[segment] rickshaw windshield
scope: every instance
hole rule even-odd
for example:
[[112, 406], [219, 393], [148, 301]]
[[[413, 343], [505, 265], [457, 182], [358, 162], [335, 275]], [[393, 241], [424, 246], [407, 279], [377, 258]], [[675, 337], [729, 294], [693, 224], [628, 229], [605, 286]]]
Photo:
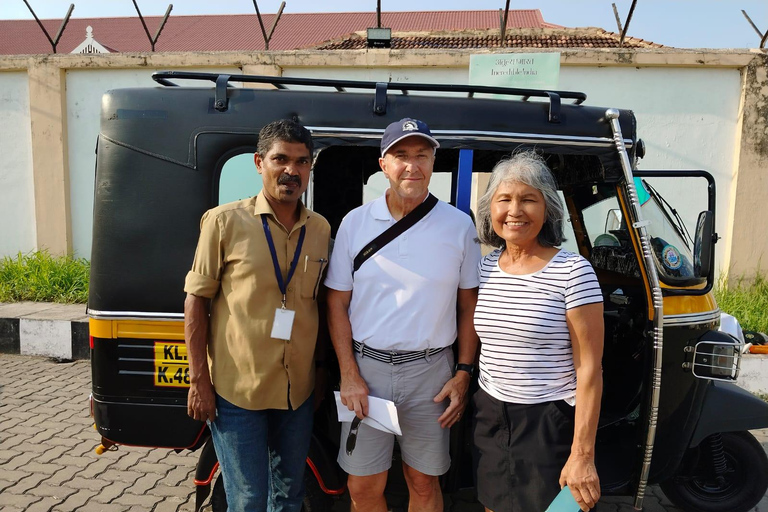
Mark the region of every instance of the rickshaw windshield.
[[[694, 275], [690, 237], [675, 212], [654, 189], [639, 179], [635, 179], [643, 219], [648, 222], [647, 228], [661, 281], [671, 286], [689, 286], [703, 283], [707, 278]], [[583, 195], [580, 199], [583, 218], [593, 249], [593, 259], [599, 261], [608, 254], [615, 255], [629, 247], [629, 234], [626, 220], [622, 214], [615, 188], [597, 185], [591, 194]]]
[[693, 259], [691, 249], [692, 243], [683, 223], [674, 210], [658, 193], [643, 180], [635, 179], [635, 183], [637, 190], [643, 218], [649, 222], [647, 229], [657, 266], [660, 279], [667, 284], [680, 286], [703, 283], [706, 279], [695, 275], [692, 263]]

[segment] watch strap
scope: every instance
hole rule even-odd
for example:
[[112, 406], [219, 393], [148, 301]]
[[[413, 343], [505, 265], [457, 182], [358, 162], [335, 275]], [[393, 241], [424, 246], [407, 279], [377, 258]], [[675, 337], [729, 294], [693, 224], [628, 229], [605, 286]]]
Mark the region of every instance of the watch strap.
[[457, 363], [455, 366], [455, 372], [462, 371], [469, 373], [470, 377], [474, 375], [475, 366], [473, 364], [469, 364]]

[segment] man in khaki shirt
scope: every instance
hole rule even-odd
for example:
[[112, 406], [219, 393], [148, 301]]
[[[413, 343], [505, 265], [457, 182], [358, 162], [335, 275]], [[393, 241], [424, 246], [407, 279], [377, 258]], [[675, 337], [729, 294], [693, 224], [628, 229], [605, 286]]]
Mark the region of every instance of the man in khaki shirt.
[[260, 131], [255, 163], [263, 182], [263, 190], [254, 198], [221, 205], [203, 214], [201, 232], [192, 268], [185, 280], [185, 333], [190, 367], [189, 416], [209, 423], [223, 475], [229, 511], [300, 511], [303, 497], [303, 475], [312, 427], [315, 345], [318, 329], [317, 295], [323, 270], [328, 260], [330, 226], [323, 217], [306, 209], [300, 199], [308, 184], [312, 155], [312, 141], [309, 131], [291, 120], [270, 123]]

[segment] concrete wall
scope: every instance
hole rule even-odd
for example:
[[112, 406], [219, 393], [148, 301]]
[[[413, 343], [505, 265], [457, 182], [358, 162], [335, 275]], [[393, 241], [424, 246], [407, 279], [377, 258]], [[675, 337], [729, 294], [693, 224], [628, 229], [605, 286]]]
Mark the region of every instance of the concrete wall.
[[31, 154], [31, 134], [28, 78], [26, 72], [0, 73], [0, 255], [13, 255], [19, 252], [28, 252], [36, 247], [34, 187]]
[[[595, 105], [614, 106], [633, 110], [637, 118], [638, 134], [646, 143], [646, 155], [637, 166], [641, 169], [699, 169], [708, 171], [714, 175], [717, 185], [717, 230], [724, 239], [716, 246], [717, 274], [724, 269], [726, 248], [731, 244], [728, 207], [732, 191], [737, 129], [740, 118], [741, 77], [738, 69], [678, 68], [609, 68], [563, 67], [561, 73], [561, 88], [587, 92], [588, 103]], [[706, 188], [703, 181], [693, 192], [690, 184], [682, 188], [680, 180], [660, 179], [651, 181], [652, 185], [677, 208], [692, 234], [699, 212], [706, 208]]]
[[[718, 230], [723, 238], [717, 249], [719, 269], [737, 274], [753, 275], [763, 256], [768, 257], [768, 203], [764, 200], [767, 184], [764, 169], [768, 167], [768, 57], [761, 51], [678, 50], [665, 49], [632, 51], [606, 50], [564, 50], [561, 55], [560, 88], [586, 91], [589, 104], [633, 109], [638, 119], [639, 131], [649, 150], [640, 168], [705, 169], [716, 175], [718, 189]], [[471, 51], [414, 50], [410, 51], [373, 50], [333, 52], [312, 51], [237, 53], [77, 55], [0, 57], [0, 83], [12, 82], [19, 73], [29, 75], [31, 151], [20, 157], [35, 176], [36, 246], [87, 257], [89, 253], [94, 147], [98, 126], [98, 100], [105, 89], [130, 85], [152, 85], [147, 78], [153, 69], [218, 69], [255, 74], [415, 82], [466, 83]], [[690, 227], [703, 204], [691, 186], [654, 184], [677, 205]], [[29, 235], [13, 234], [5, 224], [1, 227], [13, 237], [12, 247], [29, 245]], [[3, 124], [1, 142], [11, 128]], [[9, 116], [4, 103], [0, 115]], [[0, 246], [0, 253], [8, 253], [6, 246]]]
[[728, 263], [728, 270], [734, 275], [753, 275], [756, 269], [765, 274], [768, 265], [768, 171], [768, 50], [764, 50], [742, 70], [743, 86], [740, 129], [737, 135], [737, 142], [739, 146], [738, 158], [734, 167], [734, 186], [730, 197], [728, 213], [732, 223], [732, 243], [727, 246], [725, 259]]

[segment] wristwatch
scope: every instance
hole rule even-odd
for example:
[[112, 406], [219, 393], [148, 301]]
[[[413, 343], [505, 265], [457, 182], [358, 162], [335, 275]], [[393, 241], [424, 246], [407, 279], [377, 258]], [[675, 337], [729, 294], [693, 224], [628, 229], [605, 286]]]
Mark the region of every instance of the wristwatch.
[[463, 371], [468, 372], [471, 378], [474, 374], [475, 366], [471, 364], [456, 363], [454, 370], [454, 374], [455, 373], [459, 371]]

